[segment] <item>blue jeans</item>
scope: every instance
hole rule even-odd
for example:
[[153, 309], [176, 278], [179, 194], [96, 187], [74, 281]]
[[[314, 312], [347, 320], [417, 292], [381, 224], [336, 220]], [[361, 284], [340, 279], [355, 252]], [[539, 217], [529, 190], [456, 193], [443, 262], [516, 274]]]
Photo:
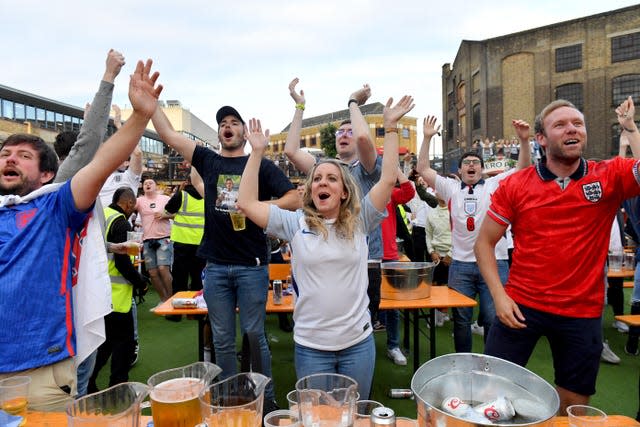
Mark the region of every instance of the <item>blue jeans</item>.
[[[631, 300], [631, 304], [640, 302], [640, 262], [636, 262], [636, 265], [634, 277], [634, 287], [632, 293]], [[636, 249], [636, 261], [640, 260], [640, 245]]]
[[386, 327], [387, 339], [387, 348], [390, 350], [395, 348], [399, 348], [399, 311], [395, 309], [390, 310], [383, 310], [379, 312], [379, 317], [381, 321]]
[[[484, 335], [485, 341], [495, 317], [495, 309], [492, 297], [485, 281], [480, 272], [476, 262], [465, 262], [453, 260], [449, 268], [448, 287], [472, 299], [479, 297], [479, 311], [478, 324], [484, 327]], [[454, 346], [456, 352], [472, 352], [472, 341], [471, 326], [473, 315], [473, 308], [453, 308], [454, 334]], [[506, 282], [509, 272], [508, 260], [497, 260], [498, 271], [502, 284]]]
[[320, 373], [339, 373], [353, 378], [358, 384], [358, 391], [361, 399], [369, 399], [375, 364], [376, 353], [373, 333], [366, 338], [353, 346], [337, 351], [324, 351], [314, 349], [295, 343], [295, 364], [297, 379], [310, 375]]
[[77, 368], [77, 394], [74, 398], [80, 398], [87, 394], [89, 380], [93, 372], [96, 361], [97, 354], [98, 350], [96, 349], [88, 356], [80, 364]]
[[[266, 265], [262, 266], [225, 265], [208, 262], [205, 269], [204, 286], [204, 297], [208, 308], [213, 337], [213, 343], [215, 351], [216, 363], [222, 369], [220, 379], [228, 378], [238, 372], [238, 364], [236, 346], [236, 306], [239, 310], [241, 333], [252, 332], [258, 337], [262, 359], [262, 374], [272, 378], [271, 367], [271, 355], [265, 335], [264, 325], [265, 321], [268, 286], [268, 270]], [[266, 399], [275, 400], [273, 382], [270, 382], [265, 392]]]

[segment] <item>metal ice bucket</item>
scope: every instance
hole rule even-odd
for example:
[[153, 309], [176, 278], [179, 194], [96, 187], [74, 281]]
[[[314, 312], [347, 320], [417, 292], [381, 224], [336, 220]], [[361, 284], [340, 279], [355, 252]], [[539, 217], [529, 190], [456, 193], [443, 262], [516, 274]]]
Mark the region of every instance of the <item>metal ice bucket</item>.
[[[486, 423], [476, 424], [441, 410], [443, 400], [449, 397], [457, 397], [467, 403], [476, 404], [495, 400], [497, 396], [503, 396], [512, 401], [516, 410], [516, 417], [508, 421], [500, 421], [499, 426], [552, 426], [554, 417], [559, 409], [559, 397], [554, 387], [537, 375], [520, 366], [502, 359], [486, 355], [470, 353], [454, 353], [435, 358], [422, 365], [415, 373], [412, 379], [411, 388], [416, 399], [419, 426], [448, 427], [472, 427], [478, 425], [494, 425], [487, 419]], [[525, 407], [529, 413], [526, 417], [517, 413], [518, 407], [517, 402], [520, 407]]]
[[432, 284], [433, 270], [436, 264], [431, 262], [385, 262], [381, 264], [381, 297], [386, 299], [401, 300], [409, 300], [425, 298], [429, 297]]

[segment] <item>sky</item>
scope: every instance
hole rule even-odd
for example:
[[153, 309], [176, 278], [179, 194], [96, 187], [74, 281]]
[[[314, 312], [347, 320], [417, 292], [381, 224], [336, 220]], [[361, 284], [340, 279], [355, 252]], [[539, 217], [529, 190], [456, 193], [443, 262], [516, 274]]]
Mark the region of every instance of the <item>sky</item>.
[[418, 118], [418, 125], [426, 115], [442, 116], [441, 72], [443, 64], [452, 63], [462, 40], [482, 40], [633, 5], [632, 1], [558, 0], [514, 1], [482, 0], [452, 4], [445, 1], [406, 0], [402, 1], [364, 0], [282, 1], [278, 0], [182, 1], [146, 0], [78, 1], [0, 0], [3, 45], [0, 84], [80, 107], [93, 97], [103, 73], [107, 51], [112, 47], [124, 54], [127, 63], [116, 81], [114, 103], [127, 107], [128, 75], [132, 72], [138, 59], [152, 58], [164, 87], [161, 100], [176, 100], [209, 125], [216, 128], [215, 113], [223, 104], [235, 107], [246, 121], [253, 117], [261, 119], [263, 126], [278, 134], [290, 122], [294, 112], [294, 102], [289, 95], [288, 83], [297, 76], [306, 98], [305, 118], [311, 117], [346, 108], [349, 95], [367, 82], [372, 88], [371, 102], [385, 103], [390, 96], [397, 100], [405, 93], [414, 96], [416, 107], [407, 115]]

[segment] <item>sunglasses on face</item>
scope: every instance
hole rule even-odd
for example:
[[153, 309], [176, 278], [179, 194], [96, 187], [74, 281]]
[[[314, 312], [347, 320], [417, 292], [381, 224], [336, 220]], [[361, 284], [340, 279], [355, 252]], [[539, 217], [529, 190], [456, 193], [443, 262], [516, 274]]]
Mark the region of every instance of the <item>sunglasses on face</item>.
[[477, 159], [466, 159], [461, 162], [464, 165], [480, 165], [481, 163], [481, 161]]
[[335, 136], [338, 137], [340, 137], [346, 133], [346, 135], [350, 137], [353, 136], [353, 133], [351, 129], [339, 129], [335, 132]]

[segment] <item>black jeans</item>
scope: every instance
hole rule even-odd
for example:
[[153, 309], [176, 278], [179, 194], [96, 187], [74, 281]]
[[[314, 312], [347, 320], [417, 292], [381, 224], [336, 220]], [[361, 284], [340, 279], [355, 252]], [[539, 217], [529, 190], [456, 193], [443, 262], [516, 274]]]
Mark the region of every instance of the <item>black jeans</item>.
[[369, 281], [368, 286], [367, 293], [369, 297], [369, 308], [371, 315], [371, 320], [373, 324], [378, 319], [378, 315], [380, 302], [381, 276], [381, 271], [378, 263], [374, 267], [370, 265], [368, 269], [368, 275]]
[[[206, 260], [199, 258], [196, 254], [199, 245], [186, 244], [177, 242], [173, 242], [173, 246], [174, 256], [172, 268], [172, 291], [174, 294], [179, 291], [185, 291], [189, 290], [196, 291], [202, 289], [202, 272], [206, 264]], [[189, 278], [192, 280], [189, 287]]]

